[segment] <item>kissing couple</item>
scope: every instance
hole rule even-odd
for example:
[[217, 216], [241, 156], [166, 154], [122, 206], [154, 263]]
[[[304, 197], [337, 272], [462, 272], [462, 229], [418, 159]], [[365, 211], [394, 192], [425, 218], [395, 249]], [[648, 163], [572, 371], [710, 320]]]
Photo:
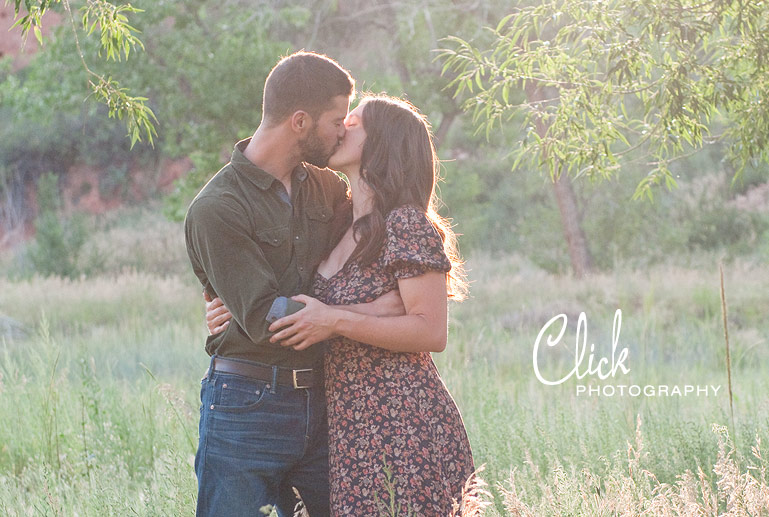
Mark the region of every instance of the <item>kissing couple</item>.
[[210, 180], [191, 203], [185, 221], [186, 244], [193, 269], [204, 288], [210, 334], [204, 347], [212, 359], [201, 385], [199, 444], [194, 464], [198, 483], [197, 516], [256, 516], [268, 504], [282, 517], [292, 515], [301, 503], [311, 517], [334, 515], [374, 516], [396, 509], [399, 513], [443, 517], [459, 513], [464, 486], [475, 470], [463, 420], [430, 355], [444, 350], [447, 340], [447, 298], [461, 299], [465, 292], [464, 275], [451, 226], [437, 214], [435, 187], [438, 163], [427, 119], [408, 101], [380, 95], [363, 97], [355, 109], [348, 111], [355, 90], [353, 77], [333, 59], [311, 52], [297, 52], [280, 60], [265, 81], [261, 122], [252, 137], [236, 144], [230, 161]]

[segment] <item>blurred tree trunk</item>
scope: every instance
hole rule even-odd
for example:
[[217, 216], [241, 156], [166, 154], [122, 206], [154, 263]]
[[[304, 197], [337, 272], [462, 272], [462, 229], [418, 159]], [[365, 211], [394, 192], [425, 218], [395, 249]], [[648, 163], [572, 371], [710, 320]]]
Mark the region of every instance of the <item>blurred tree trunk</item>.
[[562, 173], [559, 178], [554, 180], [553, 186], [559, 209], [564, 233], [570, 256], [572, 267], [576, 276], [580, 278], [592, 271], [594, 264], [584, 232], [581, 226], [581, 220], [570, 176]]
[[[588, 245], [587, 239], [581, 226], [581, 218], [571, 180], [567, 174], [561, 174], [559, 169], [559, 175], [551, 180], [559, 209], [562, 226], [567, 245], [574, 274], [580, 279], [593, 270], [594, 264]], [[554, 101], [558, 95], [555, 89], [546, 89], [535, 85], [530, 81], [525, 88], [528, 103], [542, 103]], [[535, 128], [540, 138], [545, 138], [548, 128], [548, 123], [538, 116], [535, 120]]]
[[456, 118], [461, 112], [461, 110], [454, 103], [455, 109], [443, 112], [441, 120], [434, 134], [434, 139], [436, 148], [439, 148], [444, 141], [452, 125]]

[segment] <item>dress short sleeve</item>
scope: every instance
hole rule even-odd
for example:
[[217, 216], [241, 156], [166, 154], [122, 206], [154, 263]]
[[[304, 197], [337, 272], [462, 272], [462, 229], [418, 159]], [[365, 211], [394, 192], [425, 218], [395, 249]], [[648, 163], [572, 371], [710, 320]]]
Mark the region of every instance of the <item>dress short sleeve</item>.
[[415, 207], [404, 206], [395, 209], [389, 213], [386, 219], [386, 231], [387, 237], [383, 257], [384, 268], [398, 279], [419, 276], [429, 271], [449, 272], [452, 266], [444, 250], [441, 237], [424, 212]]

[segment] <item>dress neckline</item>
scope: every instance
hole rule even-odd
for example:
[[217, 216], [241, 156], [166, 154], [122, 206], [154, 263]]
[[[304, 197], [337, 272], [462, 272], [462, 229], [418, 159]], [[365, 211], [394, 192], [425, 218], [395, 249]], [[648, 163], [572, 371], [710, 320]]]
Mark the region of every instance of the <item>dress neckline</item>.
[[333, 274], [331, 276], [327, 277], [322, 274], [318, 271], [316, 269], [316, 275], [318, 276], [327, 282], [332, 280], [333, 279], [345, 270], [352, 262], [348, 260], [342, 267]]

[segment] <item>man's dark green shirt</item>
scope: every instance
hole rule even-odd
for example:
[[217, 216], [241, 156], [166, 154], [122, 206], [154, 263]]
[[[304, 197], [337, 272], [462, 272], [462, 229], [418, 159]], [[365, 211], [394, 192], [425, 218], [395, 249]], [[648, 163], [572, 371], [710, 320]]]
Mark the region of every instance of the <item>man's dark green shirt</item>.
[[221, 333], [208, 337], [205, 350], [211, 355], [240, 358], [290, 368], [314, 368], [322, 350], [319, 345], [300, 352], [268, 342], [271, 335], [265, 317], [276, 297], [310, 293], [315, 269], [339, 238], [342, 215], [349, 207], [346, 183], [332, 171], [302, 164], [293, 171], [290, 199], [282, 183], [247, 160], [243, 154], [248, 139], [236, 144], [230, 161], [204, 187], [190, 205], [185, 222], [185, 235], [188, 253], [195, 273], [211, 297], [219, 296], [233, 315], [230, 325]]

